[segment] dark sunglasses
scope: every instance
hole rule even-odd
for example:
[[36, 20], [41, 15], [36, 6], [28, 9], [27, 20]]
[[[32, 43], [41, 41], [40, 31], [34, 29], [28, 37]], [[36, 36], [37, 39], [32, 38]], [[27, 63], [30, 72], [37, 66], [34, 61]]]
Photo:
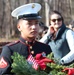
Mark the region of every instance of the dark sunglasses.
[[59, 22], [60, 21], [62, 21], [62, 18], [60, 18], [56, 19], [51, 19], [52, 22], [56, 22], [56, 20]]

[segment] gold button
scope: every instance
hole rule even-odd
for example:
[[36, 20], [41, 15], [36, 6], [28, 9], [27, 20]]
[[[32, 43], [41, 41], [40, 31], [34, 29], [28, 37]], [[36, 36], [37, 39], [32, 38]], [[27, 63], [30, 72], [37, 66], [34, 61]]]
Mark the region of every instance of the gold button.
[[32, 54], [34, 54], [34, 51], [31, 51]]
[[24, 41], [26, 42], [27, 45], [28, 43], [28, 41]]
[[30, 49], [32, 49], [32, 46], [30, 46]]

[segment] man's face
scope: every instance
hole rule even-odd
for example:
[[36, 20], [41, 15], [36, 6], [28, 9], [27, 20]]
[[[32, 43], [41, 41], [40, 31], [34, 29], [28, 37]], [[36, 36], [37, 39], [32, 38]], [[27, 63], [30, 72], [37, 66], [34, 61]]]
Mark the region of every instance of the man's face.
[[21, 32], [21, 36], [24, 38], [35, 38], [37, 36], [39, 27], [39, 21], [37, 20], [25, 20], [21, 19], [21, 21], [20, 19], [17, 27], [20, 32]]

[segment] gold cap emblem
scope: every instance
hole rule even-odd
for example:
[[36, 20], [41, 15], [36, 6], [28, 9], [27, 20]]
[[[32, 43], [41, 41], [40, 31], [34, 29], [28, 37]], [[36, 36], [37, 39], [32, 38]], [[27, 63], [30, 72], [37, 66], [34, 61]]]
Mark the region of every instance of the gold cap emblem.
[[35, 6], [35, 4], [33, 4], [32, 7], [33, 9]]

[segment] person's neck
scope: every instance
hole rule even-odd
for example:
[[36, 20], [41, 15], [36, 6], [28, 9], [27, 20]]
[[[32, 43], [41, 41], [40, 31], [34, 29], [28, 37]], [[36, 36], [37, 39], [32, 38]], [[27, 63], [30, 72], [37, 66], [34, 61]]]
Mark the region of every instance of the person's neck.
[[26, 41], [31, 42], [35, 40], [34, 38], [27, 38], [24, 40], [28, 40]]
[[59, 29], [60, 28], [58, 28], [53, 29], [55, 30], [56, 33]]
[[35, 40], [35, 38], [25, 37], [21, 36], [22, 38], [29, 42], [31, 42]]

